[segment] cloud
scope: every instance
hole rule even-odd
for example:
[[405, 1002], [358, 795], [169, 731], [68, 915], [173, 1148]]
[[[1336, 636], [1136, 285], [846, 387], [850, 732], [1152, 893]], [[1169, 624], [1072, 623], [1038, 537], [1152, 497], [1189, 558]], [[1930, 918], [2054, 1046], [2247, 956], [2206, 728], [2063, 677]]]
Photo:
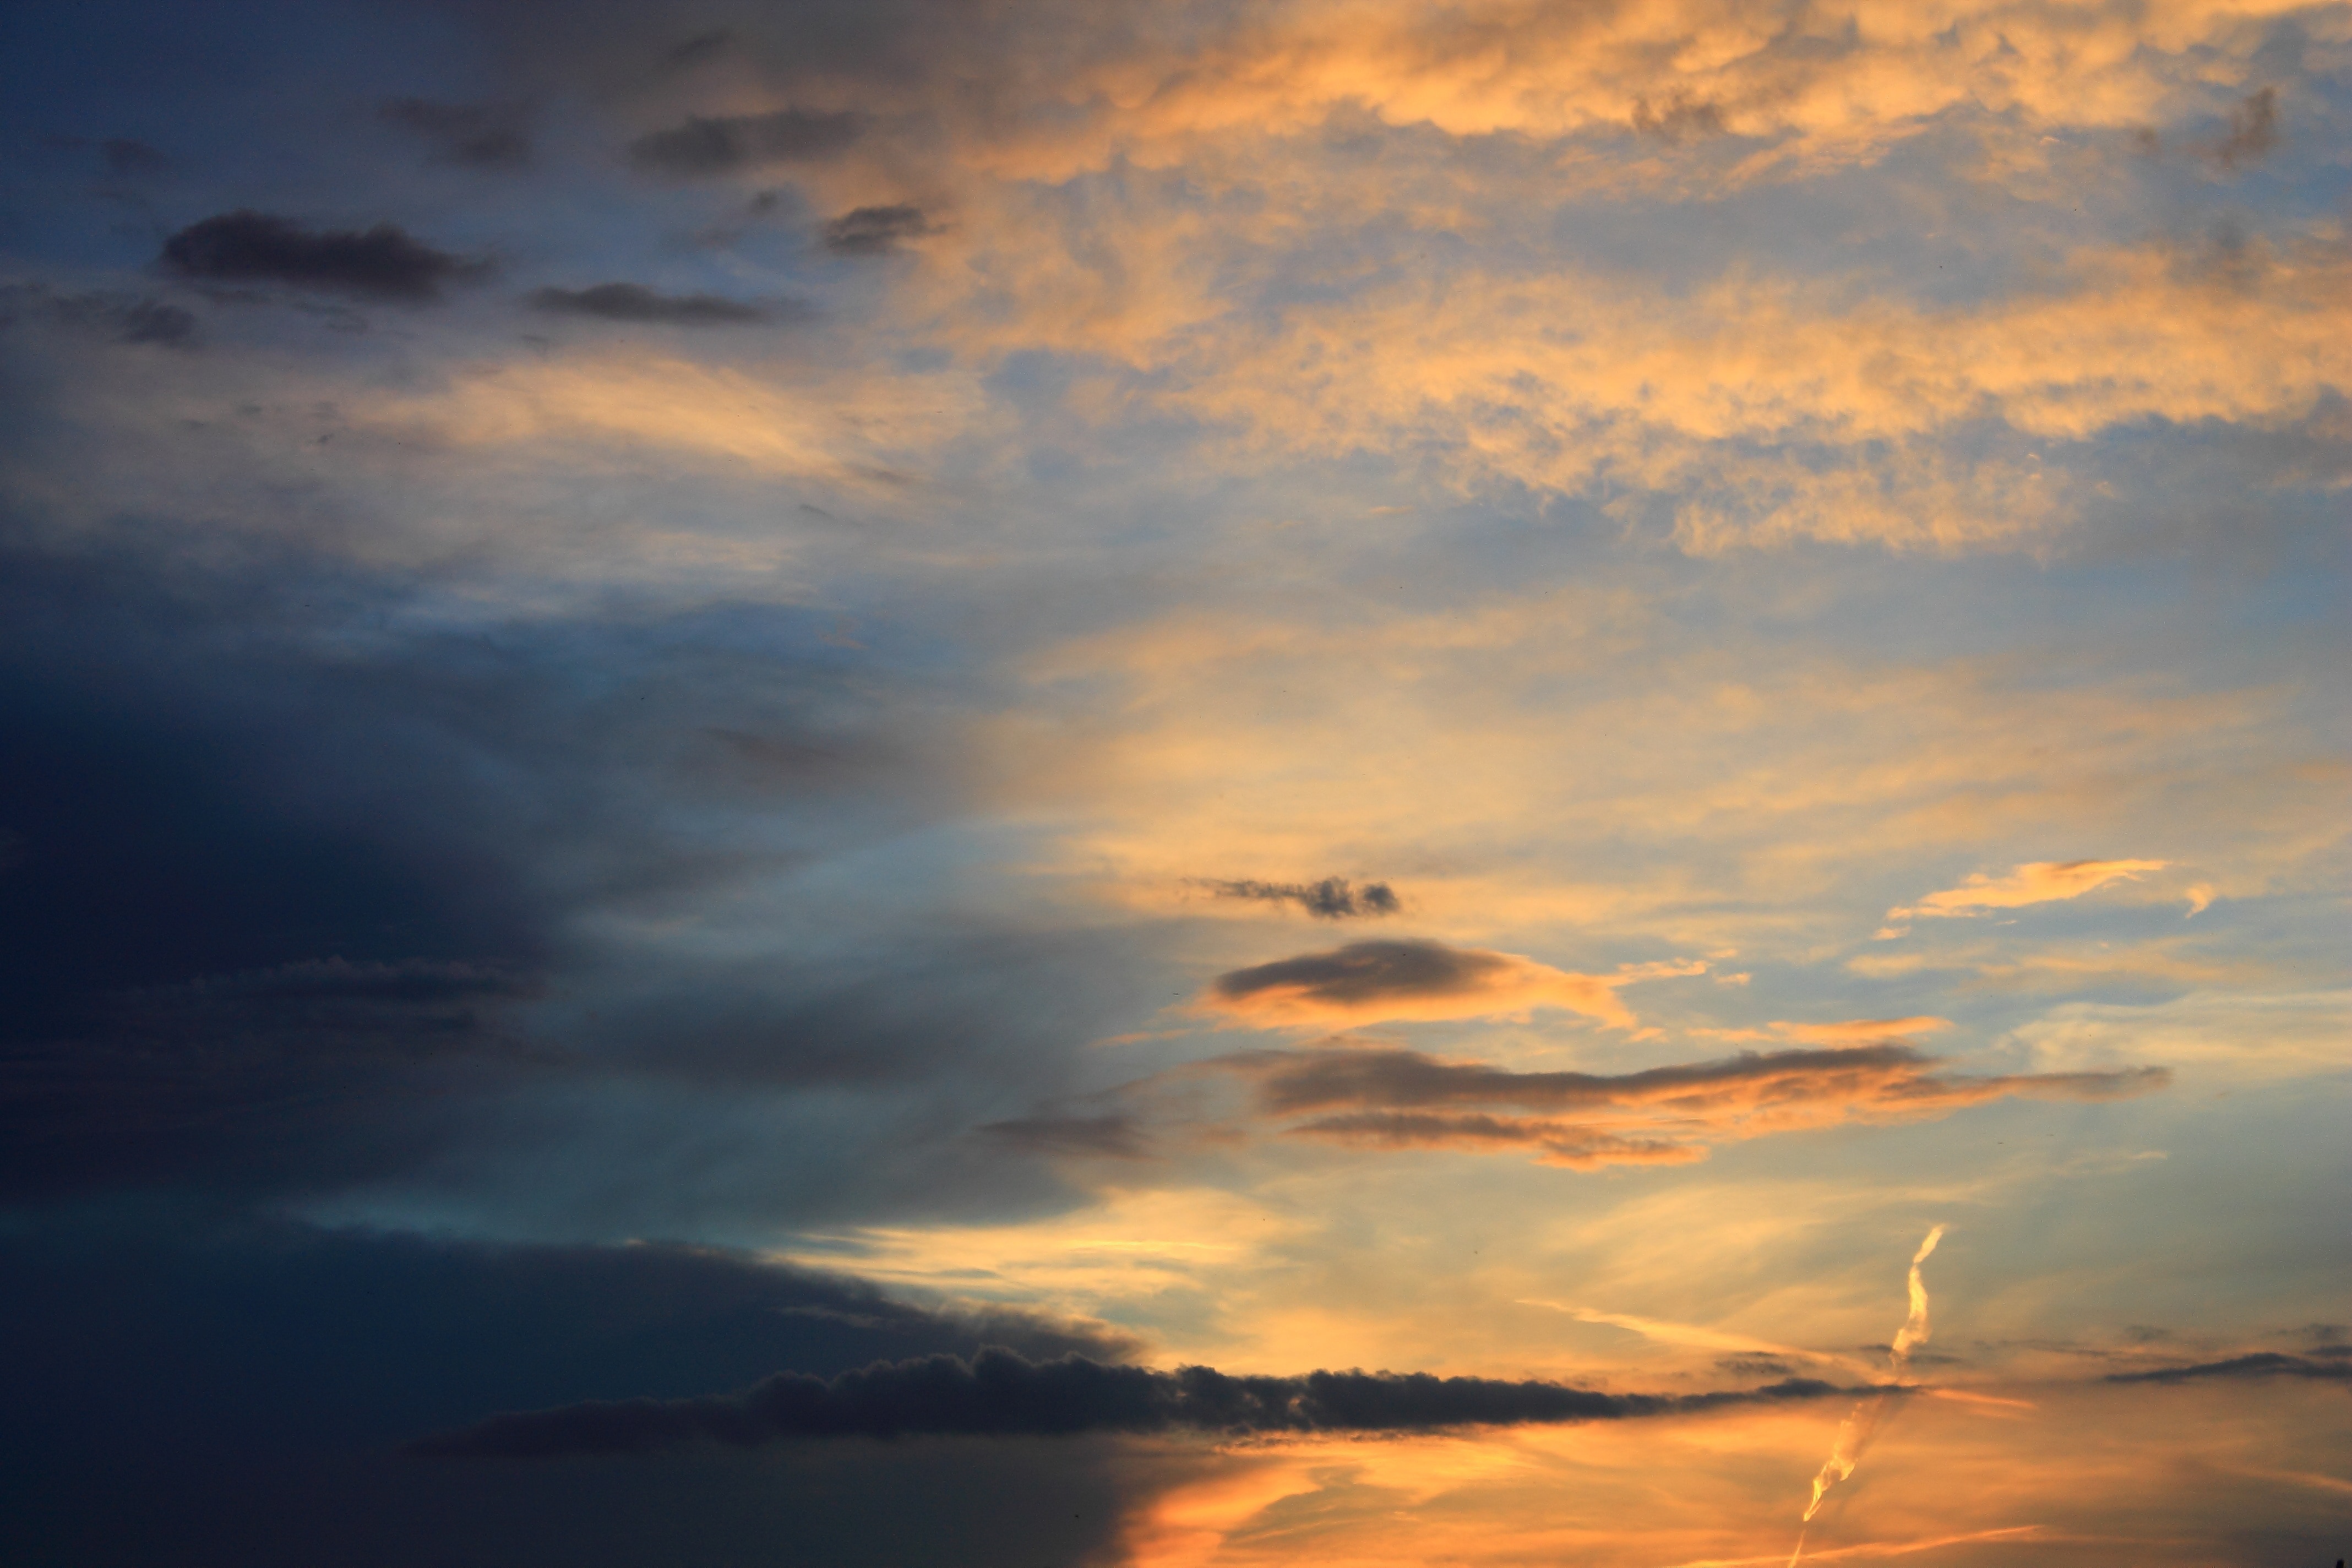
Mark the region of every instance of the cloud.
[[1312, 883], [1272, 883], [1250, 879], [1228, 880], [1204, 879], [1201, 882], [1218, 898], [1295, 904], [1315, 918], [1332, 920], [1387, 915], [1400, 911], [1401, 903], [1392, 889], [1384, 881], [1367, 882], [1359, 889], [1346, 878], [1329, 877]]
[[535, 290], [530, 298], [533, 308], [542, 311], [634, 322], [699, 326], [713, 326], [765, 323], [776, 319], [770, 308], [700, 293], [666, 297], [638, 284], [613, 282], [575, 289], [549, 286]]
[[1040, 1153], [1129, 1159], [1141, 1158], [1150, 1152], [1142, 1129], [1135, 1117], [1116, 1113], [1087, 1116], [1043, 1114], [983, 1123], [975, 1131]]
[[2264, 1352], [2211, 1362], [2106, 1375], [2102, 1381], [2114, 1384], [2160, 1384], [2276, 1377], [2281, 1376], [2320, 1381], [2352, 1382], [2352, 1363], [2331, 1359], [2318, 1359]]
[[642, 136], [630, 144], [629, 154], [639, 168], [683, 176], [714, 175], [773, 163], [820, 157], [845, 150], [857, 140], [865, 128], [865, 117], [853, 111], [818, 112], [789, 108], [762, 114], [688, 118], [682, 125]]
[[379, 107], [380, 118], [415, 132], [434, 145], [436, 161], [481, 168], [518, 169], [530, 163], [531, 148], [525, 110], [515, 105], [445, 103], [416, 98], [402, 98], [386, 101]]
[[1979, 873], [1970, 875], [1959, 886], [1928, 894], [1914, 906], [1890, 909], [1887, 915], [1888, 927], [1879, 936], [1901, 935], [1895, 926], [1919, 917], [1969, 917], [1991, 910], [2014, 908], [2074, 899], [2116, 880], [2136, 880], [2141, 873], [2163, 869], [2170, 863], [2163, 860], [2121, 859], [2025, 863], [2000, 879]]
[[1382, 1020], [1442, 1020], [1522, 1014], [1539, 1007], [1561, 1008], [1596, 1018], [1614, 1027], [1633, 1027], [1637, 1021], [1616, 995], [1616, 986], [1661, 974], [1703, 973], [1704, 964], [1596, 976], [1569, 973], [1513, 954], [1450, 947], [1433, 941], [1370, 941], [1231, 972], [1216, 978], [1202, 1005], [1248, 1019], [1281, 1025], [1339, 1026]]
[[[403, 1458], [398, 1444], [493, 1411], [739, 1387], [783, 1367], [826, 1377], [875, 1363], [1003, 1346], [1039, 1362], [1076, 1353], [1114, 1362], [1138, 1354], [1136, 1340], [1103, 1326], [999, 1306], [899, 1299], [835, 1272], [778, 1265], [734, 1249], [656, 1242], [605, 1246], [491, 1243], [240, 1217], [202, 1202], [150, 1202], [13, 1211], [0, 1240], [0, 1334], [44, 1351], [0, 1386], [0, 1455], [9, 1463], [11, 1554], [42, 1561], [304, 1568], [322, 1563], [570, 1563], [620, 1568], [654, 1559], [698, 1568], [759, 1561], [786, 1540], [797, 1560], [872, 1568], [940, 1560], [1014, 1568], [1097, 1561], [1130, 1487], [1097, 1471], [1093, 1457], [1011, 1441], [945, 1455], [906, 1445], [798, 1454], [784, 1467], [727, 1455], [578, 1479], [510, 1473], [486, 1497], [460, 1469]], [[106, 1506], [127, 1492], [141, 1498], [136, 1510]]]
[[166, 239], [162, 258], [166, 266], [184, 276], [213, 281], [271, 281], [413, 303], [436, 300], [443, 284], [483, 271], [481, 265], [431, 247], [388, 222], [365, 230], [310, 231], [280, 216], [243, 209], [193, 223]]
[[842, 256], [877, 256], [895, 251], [900, 241], [938, 232], [919, 206], [903, 205], [861, 206], [825, 222], [823, 231], [823, 244], [827, 250]]
[[1588, 1169], [1609, 1164], [1687, 1163], [1703, 1159], [1711, 1144], [1853, 1122], [1884, 1124], [1927, 1119], [2005, 1097], [2093, 1101], [2137, 1096], [2166, 1087], [2170, 1075], [2158, 1068], [1991, 1077], [1945, 1076], [1937, 1059], [1905, 1045], [1887, 1042], [1843, 1048], [1789, 1050], [1612, 1075], [1569, 1072], [1522, 1072], [1386, 1047], [1247, 1053], [1208, 1065], [1251, 1079], [1261, 1116], [1293, 1120], [1284, 1132], [1380, 1148], [1526, 1149], [1545, 1163]]
[[2225, 168], [2234, 170], [2244, 164], [2257, 162], [2276, 147], [2280, 140], [2277, 93], [2273, 88], [2264, 87], [2252, 93], [2231, 110], [2229, 133], [2215, 150], [2214, 156]]
[[640, 1451], [699, 1440], [747, 1446], [795, 1438], [893, 1437], [916, 1435], [1063, 1436], [1091, 1432], [1137, 1434], [1184, 1429], [1226, 1434], [1423, 1431], [1463, 1426], [1594, 1421], [1703, 1411], [1726, 1405], [1808, 1400], [1841, 1392], [1826, 1383], [1793, 1379], [1754, 1390], [1689, 1395], [1612, 1394], [1549, 1382], [1320, 1371], [1299, 1376], [1232, 1376], [1201, 1365], [1163, 1372], [1073, 1356], [1040, 1363], [992, 1347], [968, 1361], [951, 1354], [876, 1364], [827, 1380], [791, 1373], [774, 1375], [735, 1394], [681, 1400], [641, 1399], [494, 1416], [473, 1426], [416, 1442], [412, 1452], [441, 1458], [522, 1457]]
[[100, 150], [110, 173], [121, 178], [150, 178], [171, 173], [173, 162], [162, 152], [142, 142], [126, 138], [110, 138], [100, 142]]
[[[101, 332], [118, 342], [185, 348], [194, 345], [199, 334], [195, 316], [182, 307], [151, 298], [107, 291], [58, 294], [39, 284], [0, 287], [0, 312], [21, 300], [28, 304], [46, 303], [56, 319], [73, 328]], [[0, 313], [0, 326], [9, 318]]]

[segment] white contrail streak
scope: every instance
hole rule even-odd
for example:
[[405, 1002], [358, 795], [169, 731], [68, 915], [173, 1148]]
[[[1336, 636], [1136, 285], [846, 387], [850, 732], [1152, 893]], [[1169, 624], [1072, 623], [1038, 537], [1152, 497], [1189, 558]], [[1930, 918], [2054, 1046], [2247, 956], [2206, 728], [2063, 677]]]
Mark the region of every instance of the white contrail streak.
[[[1813, 1479], [1810, 1500], [1802, 1514], [1802, 1524], [1809, 1526], [1832, 1487], [1850, 1477], [1895, 1391], [1890, 1389], [1869, 1396], [1858, 1403], [1841, 1425], [1827, 1459]], [[1907, 1274], [1908, 1315], [1890, 1346], [1890, 1373], [1898, 1379], [1906, 1370], [1912, 1348], [1928, 1341], [1931, 1330], [1928, 1298], [1920, 1268], [1936, 1248], [1947, 1227], [1940, 1223], [1930, 1229], [1914, 1255]], [[1804, 1549], [1805, 1531], [1802, 1527], [1788, 1567], [1797, 1568]]]

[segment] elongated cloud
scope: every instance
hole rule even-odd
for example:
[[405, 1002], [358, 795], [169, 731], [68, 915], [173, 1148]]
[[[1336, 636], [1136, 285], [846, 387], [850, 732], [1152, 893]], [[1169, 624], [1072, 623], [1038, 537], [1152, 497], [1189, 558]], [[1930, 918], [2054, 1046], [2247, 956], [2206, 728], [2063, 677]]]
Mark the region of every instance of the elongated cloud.
[[1202, 882], [1218, 898], [1295, 905], [1310, 916], [1328, 920], [1393, 914], [1402, 907], [1394, 890], [1385, 881], [1369, 881], [1359, 888], [1343, 877], [1328, 877], [1310, 883], [1277, 883], [1251, 879], [1207, 879]]
[[1889, 909], [1882, 936], [1901, 934], [1897, 928], [1918, 917], [1969, 917], [1987, 911], [2074, 899], [2117, 880], [2136, 880], [2140, 874], [2163, 869], [2170, 863], [2163, 860], [2122, 859], [2025, 863], [2000, 879], [1974, 873], [1957, 887], [1931, 893], [1912, 906]]
[[1637, 980], [1705, 972], [1704, 963], [1646, 965], [1605, 977], [1561, 971], [1518, 955], [1451, 947], [1431, 941], [1365, 942], [1228, 973], [1219, 977], [1203, 1001], [1207, 1006], [1255, 1021], [1285, 1025], [1339, 1026], [1384, 1020], [1442, 1020], [1524, 1014], [1544, 1006], [1575, 1012], [1619, 1027], [1632, 1027], [1638, 1020], [1616, 995], [1616, 988]]
[[1615, 1163], [1675, 1163], [1701, 1160], [1711, 1144], [1849, 1122], [1886, 1123], [1928, 1119], [2005, 1097], [2100, 1101], [2151, 1092], [2170, 1082], [2161, 1067], [2111, 1071], [1972, 1077], [1941, 1073], [1937, 1059], [1905, 1044], [1883, 1042], [1848, 1048], [1785, 1050], [1612, 1076], [1558, 1071], [1528, 1073], [1392, 1049], [1251, 1053], [1218, 1065], [1255, 1079], [1260, 1112], [1271, 1118], [1299, 1117], [1285, 1131], [1381, 1148], [1528, 1149], [1542, 1163], [1584, 1169]]
[[1297, 1376], [1233, 1376], [1202, 1365], [1164, 1372], [1071, 1355], [1042, 1363], [991, 1347], [969, 1361], [948, 1354], [872, 1365], [829, 1379], [782, 1373], [737, 1393], [686, 1399], [593, 1402], [536, 1412], [504, 1415], [415, 1444], [412, 1451], [432, 1457], [524, 1457], [640, 1451], [702, 1440], [747, 1447], [783, 1440], [944, 1435], [1007, 1436], [1194, 1430], [1220, 1433], [1409, 1432], [1466, 1426], [1581, 1422], [1699, 1412], [1728, 1405], [1806, 1400], [1842, 1392], [1825, 1382], [1791, 1379], [1757, 1389], [1687, 1395], [1612, 1394], [1554, 1383], [1322, 1370]]
[[311, 231], [278, 216], [241, 209], [193, 223], [166, 239], [162, 258], [167, 268], [191, 279], [226, 282], [274, 282], [409, 303], [436, 300], [442, 284], [483, 271], [481, 265], [432, 247], [391, 223], [380, 223], [366, 230]]

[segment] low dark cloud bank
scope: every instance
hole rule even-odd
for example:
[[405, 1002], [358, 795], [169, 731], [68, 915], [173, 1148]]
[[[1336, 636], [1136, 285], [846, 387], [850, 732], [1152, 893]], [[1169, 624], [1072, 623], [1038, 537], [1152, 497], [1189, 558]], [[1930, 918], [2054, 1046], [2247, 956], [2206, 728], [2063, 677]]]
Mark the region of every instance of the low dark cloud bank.
[[432, 247], [388, 222], [362, 230], [309, 230], [282, 216], [243, 209], [193, 223], [166, 239], [161, 258], [167, 268], [187, 278], [221, 282], [274, 282], [409, 303], [425, 303], [438, 299], [443, 285], [484, 271], [482, 265]]
[[546, 312], [631, 322], [693, 326], [761, 325], [776, 320], [777, 312], [770, 308], [700, 293], [667, 297], [638, 284], [613, 282], [575, 289], [550, 286], [534, 291], [530, 298], [533, 308]]
[[1009, 1310], [965, 1313], [895, 1300], [856, 1279], [763, 1263], [737, 1252], [676, 1246], [502, 1246], [253, 1220], [184, 1205], [110, 1204], [10, 1219], [0, 1232], [0, 1333], [25, 1351], [0, 1382], [0, 1494], [10, 1563], [188, 1564], [210, 1568], [407, 1568], [415, 1563], [730, 1566], [818, 1561], [860, 1565], [947, 1561], [1028, 1568], [1092, 1560], [1113, 1532], [1131, 1490], [1091, 1454], [1045, 1453], [1020, 1443], [797, 1456], [787, 1465], [726, 1451], [590, 1468], [545, 1467], [486, 1484], [469, 1468], [424, 1464], [398, 1453], [404, 1440], [497, 1408], [735, 1385], [784, 1364], [827, 1377], [886, 1358], [975, 1354], [994, 1344], [1047, 1360], [1074, 1352], [1117, 1359], [1136, 1348], [1118, 1333]]
[[858, 139], [864, 129], [865, 118], [852, 111], [819, 112], [786, 109], [763, 114], [690, 118], [677, 127], [643, 135], [629, 145], [631, 161], [646, 171], [682, 176], [713, 175], [768, 163], [822, 156], [845, 149]]
[[950, 1354], [876, 1364], [828, 1379], [782, 1373], [734, 1394], [680, 1400], [637, 1399], [499, 1416], [415, 1444], [415, 1452], [430, 1457], [521, 1457], [635, 1451], [702, 1439], [743, 1447], [793, 1438], [1146, 1434], [1184, 1429], [1226, 1434], [1417, 1431], [1461, 1426], [1593, 1421], [1696, 1412], [1733, 1405], [1804, 1400], [1846, 1392], [1824, 1382], [1791, 1379], [1761, 1389], [1689, 1395], [1613, 1394], [1544, 1382], [1321, 1370], [1300, 1376], [1232, 1376], [1201, 1365], [1163, 1372], [1073, 1355], [1043, 1363], [992, 1347], [969, 1360]]
[[1219, 898], [1295, 905], [1315, 918], [1329, 920], [1382, 916], [1398, 912], [1402, 906], [1397, 895], [1386, 881], [1367, 882], [1358, 888], [1346, 878], [1331, 877], [1309, 883], [1274, 883], [1252, 879], [1208, 880], [1203, 883]]

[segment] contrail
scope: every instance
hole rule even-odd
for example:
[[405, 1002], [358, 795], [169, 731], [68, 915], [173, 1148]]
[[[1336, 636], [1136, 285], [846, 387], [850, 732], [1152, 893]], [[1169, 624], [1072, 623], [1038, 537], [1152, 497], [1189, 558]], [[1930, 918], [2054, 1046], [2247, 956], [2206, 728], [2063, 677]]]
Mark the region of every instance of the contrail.
[[[1851, 1476], [1894, 1391], [1876, 1393], [1859, 1403], [1841, 1425], [1827, 1459], [1812, 1480], [1811, 1499], [1802, 1514], [1802, 1525], [1809, 1525], [1832, 1487]], [[1920, 1267], [1935, 1250], [1947, 1227], [1940, 1223], [1930, 1229], [1914, 1255], [1907, 1274], [1908, 1315], [1890, 1346], [1890, 1371], [1898, 1379], [1907, 1369], [1911, 1350], [1930, 1338], [1929, 1301]], [[1806, 1531], [1802, 1526], [1788, 1568], [1796, 1568], [1803, 1553]]]

